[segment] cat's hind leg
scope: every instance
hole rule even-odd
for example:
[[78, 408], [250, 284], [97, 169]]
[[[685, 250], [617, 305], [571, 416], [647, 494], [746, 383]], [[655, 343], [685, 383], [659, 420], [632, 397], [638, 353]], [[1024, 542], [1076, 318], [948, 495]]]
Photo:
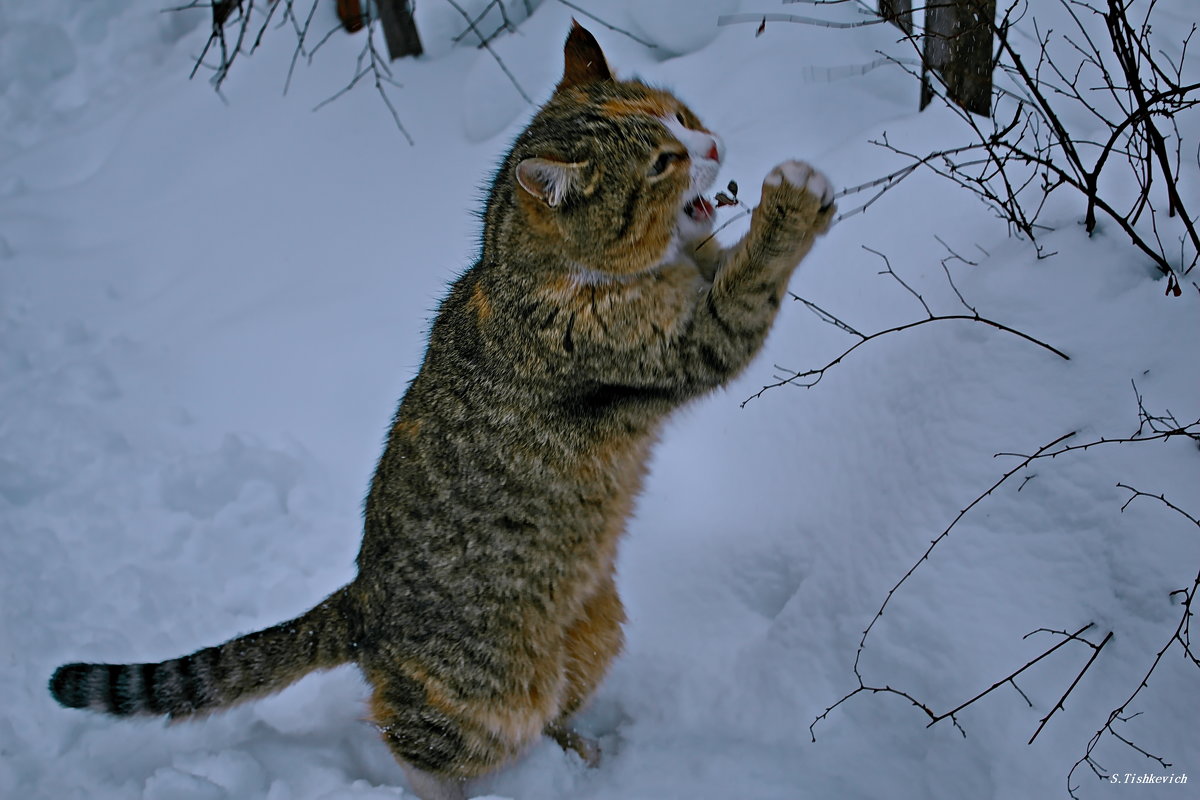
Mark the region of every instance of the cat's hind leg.
[[464, 778], [469, 773], [464, 767], [467, 752], [466, 737], [454, 718], [431, 705], [424, 685], [404, 675], [365, 666], [364, 672], [374, 689], [370, 703], [372, 721], [406, 774], [413, 792], [422, 800], [465, 800]]
[[621, 627], [626, 618], [613, 578], [610, 574], [603, 581], [586, 603], [580, 616], [566, 631], [565, 643], [567, 687], [559, 716], [546, 728], [545, 733], [556, 741], [563, 749], [575, 752], [590, 766], [597, 766], [601, 757], [598, 743], [576, 732], [570, 725], [570, 719], [590, 698], [606, 673], [612, 661], [622, 650], [624, 637]]
[[566, 724], [557, 722], [549, 725], [544, 732], [551, 738], [565, 751], [575, 752], [584, 762], [588, 766], [594, 768], [600, 766], [601, 750], [599, 744], [596, 740], [581, 734]]
[[391, 661], [377, 657], [362, 664], [365, 676], [374, 689], [370, 702], [371, 718], [385, 742], [410, 779], [413, 789], [422, 800], [462, 800], [465, 781], [491, 772], [514, 758], [545, 729], [548, 713], [527, 702], [521, 703], [519, 698], [468, 698], [452, 695], [437, 678], [415, 679], [411, 674], [425, 671], [412, 662]]

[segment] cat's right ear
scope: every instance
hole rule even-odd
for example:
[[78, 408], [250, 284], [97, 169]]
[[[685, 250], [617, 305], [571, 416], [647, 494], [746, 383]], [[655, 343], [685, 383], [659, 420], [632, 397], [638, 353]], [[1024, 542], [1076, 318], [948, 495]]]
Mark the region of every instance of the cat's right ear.
[[557, 207], [563, 200], [569, 191], [579, 183], [584, 164], [564, 162], [535, 157], [525, 159], [518, 164], [515, 171], [517, 181], [521, 188], [551, 207]]
[[574, 86], [614, 79], [602, 50], [593, 35], [576, 21], [572, 20], [573, 25], [564, 46], [564, 73], [555, 91], [559, 92]]

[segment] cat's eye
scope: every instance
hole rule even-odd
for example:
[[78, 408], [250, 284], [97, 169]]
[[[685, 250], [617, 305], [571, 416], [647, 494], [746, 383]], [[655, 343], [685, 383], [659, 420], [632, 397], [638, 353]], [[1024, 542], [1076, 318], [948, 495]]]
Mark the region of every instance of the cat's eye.
[[661, 151], [651, 166], [648, 173], [652, 177], [662, 175], [670, 166], [674, 162], [683, 160], [687, 157], [684, 153], [676, 151]]
[[689, 126], [682, 112], [677, 112], [675, 116], [677, 121], [682, 125], [686, 127]]

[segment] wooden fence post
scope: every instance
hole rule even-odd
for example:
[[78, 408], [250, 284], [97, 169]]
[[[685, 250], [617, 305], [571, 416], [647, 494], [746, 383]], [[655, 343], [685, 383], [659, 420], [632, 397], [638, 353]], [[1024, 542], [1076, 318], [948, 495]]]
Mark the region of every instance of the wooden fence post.
[[390, 58], [394, 60], [407, 55], [420, 55], [423, 51], [412, 11], [412, 4], [410, 0], [375, 0], [388, 49]]
[[923, 36], [922, 91], [920, 108], [924, 109], [933, 98], [932, 78], [926, 72], [935, 70], [945, 84], [947, 94], [952, 101], [968, 111], [990, 117], [992, 92], [993, 50], [993, 32], [996, 7], [996, 0], [931, 0], [926, 7]]

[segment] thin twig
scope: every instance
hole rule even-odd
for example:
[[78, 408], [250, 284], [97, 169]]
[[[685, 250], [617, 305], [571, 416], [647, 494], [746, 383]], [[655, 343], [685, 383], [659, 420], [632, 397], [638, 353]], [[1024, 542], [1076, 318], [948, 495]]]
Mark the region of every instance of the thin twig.
[[717, 25], [722, 26], [749, 23], [777, 22], [796, 23], [838, 29], [845, 29], [856, 28], [886, 23], [887, 20], [877, 17], [851, 22], [841, 22], [797, 15], [775, 13], [759, 14], [746, 13], [722, 15], [717, 18]]
[[863, 344], [886, 335], [897, 333], [936, 322], [966, 321], [986, 325], [1021, 338], [1046, 350], [1065, 360], [1070, 360], [1070, 356], [1046, 342], [991, 319], [976, 315], [956, 314], [952, 315], [938, 315], [909, 323], [892, 327], [867, 336], [844, 351], [836, 358], [819, 368], [795, 372], [787, 377], [766, 385], [742, 401], [741, 408], [769, 390], [792, 384], [810, 389], [818, 383], [827, 371], [840, 363]]
[[558, 0], [561, 4], [570, 8], [582, 15], [613, 31], [621, 34], [640, 44], [649, 48], [656, 49], [656, 44], [641, 38], [622, 28], [615, 26], [574, 3], [567, 0]]
[[483, 35], [478, 29], [470, 16], [456, 0], [445, 0], [462, 16], [467, 23], [469, 29], [477, 35], [480, 41], [480, 46], [487, 50], [527, 104], [533, 105], [533, 101], [523, 88], [504, 61], [493, 49], [488, 38]]

